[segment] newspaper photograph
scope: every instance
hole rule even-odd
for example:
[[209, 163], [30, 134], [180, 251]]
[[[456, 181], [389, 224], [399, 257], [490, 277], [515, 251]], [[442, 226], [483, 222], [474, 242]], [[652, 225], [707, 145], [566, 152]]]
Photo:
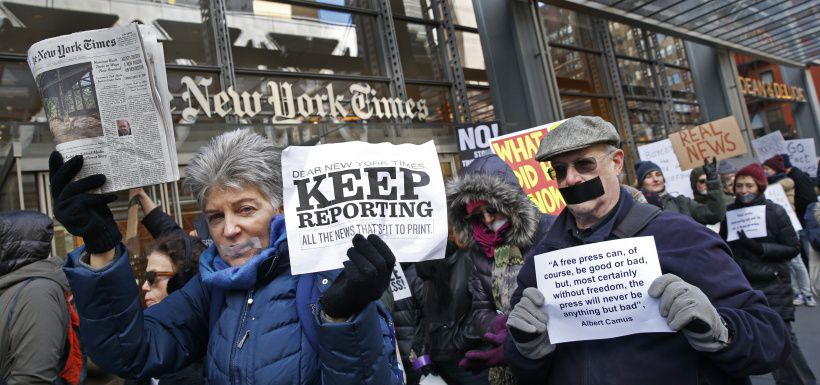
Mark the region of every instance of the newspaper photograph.
[[80, 154], [84, 156], [84, 166], [78, 178], [98, 173], [106, 174], [107, 181], [101, 192], [109, 192], [179, 180], [173, 128], [167, 94], [167, 82], [161, 45], [152, 29], [148, 27], [132, 24], [127, 26], [82, 32], [41, 41], [31, 46], [28, 52], [28, 63], [40, 92], [45, 112], [56, 147], [66, 160]]

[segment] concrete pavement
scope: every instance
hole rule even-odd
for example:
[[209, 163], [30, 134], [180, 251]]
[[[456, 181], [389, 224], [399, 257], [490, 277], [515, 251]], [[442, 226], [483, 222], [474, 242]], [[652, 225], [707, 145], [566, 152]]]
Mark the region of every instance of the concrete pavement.
[[[815, 375], [815, 377], [820, 378], [820, 307], [811, 307], [799, 306], [796, 310], [796, 320], [794, 326], [799, 345]], [[770, 374], [762, 376], [755, 376], [751, 379], [754, 385], [776, 385], [773, 378]]]

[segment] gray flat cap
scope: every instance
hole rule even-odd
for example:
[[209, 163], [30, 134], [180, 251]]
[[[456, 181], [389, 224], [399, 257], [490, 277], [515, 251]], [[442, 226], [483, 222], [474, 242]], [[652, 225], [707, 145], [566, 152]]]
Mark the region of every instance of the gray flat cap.
[[620, 137], [615, 127], [610, 123], [597, 116], [576, 116], [568, 119], [550, 132], [542, 138], [537, 154], [535, 155], [535, 159], [540, 162], [546, 161], [555, 156], [587, 147], [593, 144], [600, 143], [607, 143], [617, 147], [620, 145]]

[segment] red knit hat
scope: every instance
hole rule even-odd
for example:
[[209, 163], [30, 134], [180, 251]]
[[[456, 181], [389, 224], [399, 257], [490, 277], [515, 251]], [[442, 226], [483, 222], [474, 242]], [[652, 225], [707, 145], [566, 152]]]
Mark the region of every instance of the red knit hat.
[[735, 180], [742, 176], [748, 176], [752, 178], [756, 183], [761, 193], [767, 188], [768, 182], [766, 174], [762, 166], [756, 163], [754, 163], [742, 168], [736, 173]]
[[785, 173], [786, 170], [784, 158], [778, 154], [766, 160], [763, 164], [774, 170], [775, 172], [780, 173]]

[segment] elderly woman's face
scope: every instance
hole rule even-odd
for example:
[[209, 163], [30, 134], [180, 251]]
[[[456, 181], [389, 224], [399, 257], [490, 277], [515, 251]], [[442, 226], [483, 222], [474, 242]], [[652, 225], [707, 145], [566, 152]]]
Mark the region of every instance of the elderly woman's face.
[[[245, 186], [241, 189], [212, 189], [205, 199], [205, 213], [211, 235], [217, 246], [223, 247], [227, 246], [231, 247], [242, 244], [254, 238], [258, 238], [263, 249], [269, 247], [269, 227], [276, 210], [256, 186]], [[234, 258], [225, 258], [231, 266], [240, 266], [256, 254], [257, 249], [251, 249]]]

